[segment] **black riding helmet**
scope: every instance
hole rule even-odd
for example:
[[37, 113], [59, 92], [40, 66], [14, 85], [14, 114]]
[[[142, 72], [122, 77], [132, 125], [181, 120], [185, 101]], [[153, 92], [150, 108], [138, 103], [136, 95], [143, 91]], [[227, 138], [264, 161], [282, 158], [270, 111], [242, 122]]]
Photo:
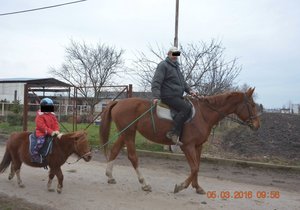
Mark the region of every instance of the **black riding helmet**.
[[53, 99], [47, 98], [43, 98], [40, 103], [41, 112], [54, 112], [54, 104], [52, 100]]

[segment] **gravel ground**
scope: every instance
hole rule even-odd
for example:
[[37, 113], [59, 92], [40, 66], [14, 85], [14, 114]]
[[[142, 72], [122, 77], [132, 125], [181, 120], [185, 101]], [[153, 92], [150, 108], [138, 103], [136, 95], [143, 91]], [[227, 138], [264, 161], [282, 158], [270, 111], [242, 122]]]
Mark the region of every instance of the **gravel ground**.
[[[109, 209], [136, 209], [128, 204], [122, 207], [121, 202], [127, 203], [137, 197], [145, 201], [147, 198], [151, 197], [144, 207], [139, 206], [137, 209], [153, 209], [157, 208], [151, 200], [156, 199], [158, 205], [162, 205], [157, 209], [175, 209], [186, 208], [188, 205], [192, 209], [231, 209], [242, 206], [246, 209], [253, 209], [246, 206], [250, 205], [259, 209], [291, 209], [300, 207], [299, 192], [300, 178], [299, 172], [269, 169], [247, 168], [228, 166], [210, 164], [203, 162], [200, 169], [199, 178], [200, 184], [203, 179], [206, 190], [215, 190], [220, 192], [225, 189], [248, 190], [254, 191], [268, 189], [276, 190], [282, 193], [283, 200], [255, 200], [245, 199], [240, 203], [236, 200], [226, 202], [218, 200], [212, 204], [211, 200], [206, 197], [201, 196], [195, 197], [194, 192], [186, 191], [175, 196], [171, 193], [172, 189], [163, 190], [161, 185], [156, 185], [156, 192], [152, 192], [152, 196], [143, 197], [144, 193], [138, 189], [131, 189], [129, 183], [137, 181], [135, 176], [132, 180], [128, 178], [121, 178], [122, 183], [120, 188], [110, 187], [103, 187], [112, 192], [105, 192], [102, 190], [95, 192], [96, 196], [101, 196], [101, 192], [107, 200], [115, 195], [119, 195], [117, 205], [105, 206]], [[214, 139], [213, 144], [215, 148], [210, 155], [214, 154], [218, 157], [230, 158], [295, 165], [300, 165], [300, 116], [296, 115], [268, 113], [264, 113], [261, 118], [261, 128], [256, 132], [251, 131], [248, 128], [241, 126], [231, 130], [221, 139]], [[24, 182], [28, 185], [25, 189], [18, 189], [14, 180], [8, 183], [6, 174], [1, 174], [0, 206], [0, 210], [42, 210], [65, 209], [76, 209], [76, 205], [74, 206], [60, 198], [60, 205], [65, 205], [64, 209], [53, 203], [51, 199], [47, 201], [47, 194], [40, 183], [35, 187], [30, 179], [31, 173], [40, 170], [25, 167], [25, 174], [23, 178]], [[179, 175], [184, 179], [189, 170], [186, 161], [170, 160], [147, 157], [141, 157], [140, 162], [141, 166], [147, 168], [149, 173], [156, 170], [160, 179], [170, 179], [171, 181], [177, 180]], [[81, 163], [74, 166], [75, 177], [65, 172], [67, 179], [74, 179], [73, 181], [67, 180], [64, 190], [72, 194], [75, 199], [86, 201], [78, 192], [85, 190], [89, 191], [89, 187], [81, 184], [77, 190], [72, 186], [86, 178], [92, 183], [86, 183], [93, 185], [99, 181], [94, 180], [96, 173], [89, 169], [87, 165]], [[126, 170], [132, 171], [131, 165], [123, 153], [117, 160], [119, 167], [126, 167], [121, 173], [127, 175]], [[100, 170], [103, 170], [105, 161], [103, 155], [99, 154], [94, 154], [94, 159], [100, 164]], [[45, 182], [47, 175], [46, 171], [41, 173], [40, 181]], [[0, 147], [5, 145], [2, 143], [6, 140], [6, 136], [0, 135]], [[39, 189], [45, 197], [35, 199], [31, 194], [40, 195]], [[85, 209], [103, 209], [100, 204], [99, 208], [92, 205], [86, 207]], [[84, 170], [91, 172], [80, 174], [80, 168]], [[98, 198], [89, 198], [91, 203]], [[159, 199], [154, 196], [155, 193], [160, 194]], [[102, 180], [99, 185], [107, 184]], [[9, 191], [3, 190], [4, 184]], [[169, 203], [169, 200], [175, 202], [175, 205]], [[102, 173], [101, 179], [107, 179], [103, 175]], [[89, 173], [91, 178], [85, 177]], [[129, 197], [130, 192], [134, 195]], [[117, 189], [121, 191], [121, 195], [117, 190]], [[181, 202], [176, 204], [176, 200]], [[71, 192], [68, 188], [72, 188]], [[29, 194], [25, 193], [29, 190]], [[120, 199], [124, 196], [124, 200]], [[169, 187], [170, 183], [166, 185]], [[143, 205], [142, 203], [136, 205]]]

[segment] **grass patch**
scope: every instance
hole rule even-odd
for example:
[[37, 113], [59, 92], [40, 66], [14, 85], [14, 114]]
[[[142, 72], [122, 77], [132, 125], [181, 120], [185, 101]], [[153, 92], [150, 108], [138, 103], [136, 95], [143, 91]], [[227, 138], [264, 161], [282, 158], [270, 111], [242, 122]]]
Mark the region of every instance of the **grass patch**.
[[[92, 146], [92, 147], [96, 147], [100, 145], [99, 134], [99, 126], [94, 124], [91, 124], [87, 129], [88, 123], [79, 123], [81, 124], [77, 124], [77, 130], [82, 130], [86, 129], [86, 130], [88, 134], [89, 141]], [[153, 143], [144, 138], [141, 134], [137, 133], [136, 136], [136, 148], [139, 149], [147, 150], [152, 151], [163, 151], [163, 145]], [[12, 126], [5, 122], [1, 122], [3, 123], [0, 123], [0, 133], [7, 134], [9, 134], [16, 131], [22, 131], [23, 127], [18, 125]], [[111, 129], [109, 143], [109, 145], [111, 145], [116, 141], [118, 132], [117, 131], [115, 126], [112, 122]], [[61, 131], [61, 132], [65, 133], [70, 132], [73, 130], [73, 125], [70, 123], [62, 123], [62, 125], [60, 125]], [[28, 131], [34, 131], [35, 127], [35, 123], [33, 122], [28, 122]]]

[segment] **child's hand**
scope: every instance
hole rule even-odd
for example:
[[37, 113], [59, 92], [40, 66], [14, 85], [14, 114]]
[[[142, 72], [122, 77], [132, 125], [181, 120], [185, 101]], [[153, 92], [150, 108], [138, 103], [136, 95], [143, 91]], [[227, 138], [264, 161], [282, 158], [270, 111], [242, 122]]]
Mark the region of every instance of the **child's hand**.
[[57, 136], [61, 133], [58, 131], [53, 131], [51, 134], [52, 137]]
[[61, 138], [63, 134], [64, 133], [59, 133], [57, 136], [58, 139], [62, 139]]

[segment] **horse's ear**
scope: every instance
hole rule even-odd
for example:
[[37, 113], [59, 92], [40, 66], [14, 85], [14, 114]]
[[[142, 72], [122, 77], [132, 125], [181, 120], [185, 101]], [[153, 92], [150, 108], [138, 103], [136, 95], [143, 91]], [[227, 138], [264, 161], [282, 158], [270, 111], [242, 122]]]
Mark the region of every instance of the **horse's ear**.
[[247, 94], [250, 98], [252, 96], [255, 89], [256, 88], [250, 88], [247, 90]]

